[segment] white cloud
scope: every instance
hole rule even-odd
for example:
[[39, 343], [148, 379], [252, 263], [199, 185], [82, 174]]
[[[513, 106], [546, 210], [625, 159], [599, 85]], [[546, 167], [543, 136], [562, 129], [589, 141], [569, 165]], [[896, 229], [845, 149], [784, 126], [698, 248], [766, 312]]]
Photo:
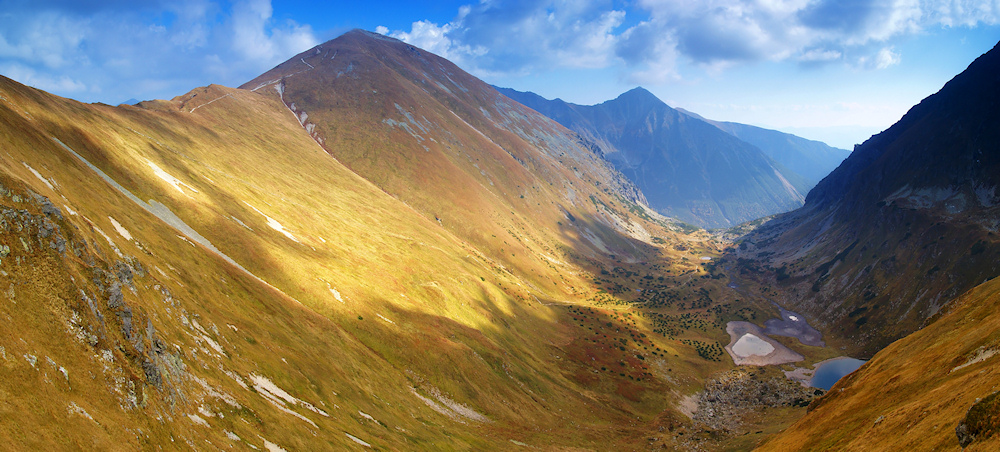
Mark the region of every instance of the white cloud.
[[4, 15], [0, 32], [0, 58], [20, 60], [30, 64], [39, 64], [51, 69], [58, 69], [73, 63], [82, 57], [75, 51], [92, 30], [90, 21], [86, 19], [74, 18], [53, 12], [48, 12], [27, 17], [14, 17]]
[[899, 64], [902, 57], [890, 47], [879, 50], [875, 57], [876, 68], [883, 69]]
[[625, 11], [603, 8], [598, 3], [576, 0], [520, 1], [488, 1], [461, 7], [455, 20], [442, 25], [426, 21], [412, 22], [410, 30], [394, 30], [390, 35], [450, 59], [475, 73], [515, 73], [548, 67], [592, 68], [606, 67], [615, 60], [614, 51], [618, 38], [614, 31], [624, 22]]
[[18, 81], [79, 100], [115, 103], [128, 98], [171, 98], [195, 87], [215, 83], [237, 86], [288, 58], [317, 44], [318, 40], [309, 26], [274, 19], [270, 0], [243, 0], [220, 4], [213, 0], [177, 0], [168, 2], [65, 2], [47, 5], [42, 13], [30, 2], [8, 3], [0, 14], [0, 62], [4, 62], [4, 74]]
[[[412, 23], [410, 32], [396, 31], [388, 35], [418, 47], [436, 54], [445, 58], [457, 60], [462, 58], [467, 54], [463, 50], [468, 49], [468, 46], [452, 46], [452, 40], [447, 36], [453, 27], [450, 23], [440, 26], [428, 21], [420, 21]], [[380, 27], [384, 30], [389, 31], [384, 27]]]
[[928, 2], [925, 14], [929, 22], [938, 23], [946, 27], [975, 26], [980, 23], [993, 25], [1000, 21], [1000, 3], [996, 0], [947, 0], [936, 2]]
[[865, 68], [872, 69], [885, 69], [900, 63], [901, 57], [891, 46], [882, 48], [872, 56], [861, 57], [859, 60], [859, 65]]
[[72, 79], [68, 76], [64, 75], [53, 76], [38, 72], [28, 67], [17, 64], [8, 64], [0, 67], [4, 75], [20, 83], [35, 87], [42, 90], [53, 92], [80, 93], [87, 91], [87, 85], [80, 81]]
[[637, 0], [625, 10], [616, 10], [610, 2], [562, 1], [491, 0], [460, 8], [456, 19], [444, 25], [422, 20], [413, 22], [410, 30], [394, 31], [391, 35], [449, 58], [477, 74], [530, 72], [554, 68], [585, 68], [622, 67], [628, 80], [654, 83], [677, 79], [679, 62], [691, 62], [712, 73], [737, 64], [759, 61], [794, 61], [811, 65], [835, 62], [861, 62], [858, 67], [881, 70], [899, 63], [901, 55], [889, 45], [894, 38], [914, 34], [933, 27], [969, 26], [1000, 23], [1000, 0], [858, 0], [847, 2], [835, 0]]
[[624, 61], [632, 69], [624, 76], [629, 83], [644, 84], [659, 84], [679, 79], [679, 75], [676, 69], [679, 55], [676, 42], [670, 34], [657, 37], [658, 27], [648, 22], [644, 22], [625, 31], [620, 37], [615, 49], [615, 54]]
[[804, 52], [797, 58], [798, 61], [808, 63], [815, 63], [835, 61], [840, 59], [843, 55], [840, 51], [832, 50], [811, 49]]
[[282, 27], [270, 26], [273, 11], [270, 0], [250, 0], [234, 5], [231, 24], [233, 35], [231, 42], [233, 47], [245, 60], [265, 62], [271, 64], [278, 63], [319, 43], [308, 24], [301, 26], [294, 23], [287, 23]]

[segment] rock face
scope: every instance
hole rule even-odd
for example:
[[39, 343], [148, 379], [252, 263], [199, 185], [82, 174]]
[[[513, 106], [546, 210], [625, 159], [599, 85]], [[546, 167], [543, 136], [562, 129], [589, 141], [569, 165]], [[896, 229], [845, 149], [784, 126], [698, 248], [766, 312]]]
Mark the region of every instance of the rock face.
[[503, 94], [548, 116], [592, 142], [615, 167], [641, 189], [652, 208], [665, 215], [707, 228], [726, 227], [799, 207], [804, 198], [798, 187], [805, 188], [797, 176], [786, 175], [777, 164], [759, 149], [704, 121], [673, 109], [643, 88], [633, 89], [612, 100], [594, 106], [581, 106], [558, 100], [547, 100], [533, 93], [527, 93], [501, 88]]
[[866, 356], [916, 329], [953, 298], [988, 279], [1000, 275], [1000, 246], [1000, 108], [1000, 49], [995, 48], [978, 59], [936, 93], [912, 108], [898, 123], [857, 147], [850, 157], [810, 192], [803, 208], [773, 220], [745, 238], [734, 256], [766, 264], [762, 274], [743, 266], [741, 271], [766, 283], [782, 285], [798, 294], [782, 303], [818, 320], [816, 325], [850, 338], [853, 349]]

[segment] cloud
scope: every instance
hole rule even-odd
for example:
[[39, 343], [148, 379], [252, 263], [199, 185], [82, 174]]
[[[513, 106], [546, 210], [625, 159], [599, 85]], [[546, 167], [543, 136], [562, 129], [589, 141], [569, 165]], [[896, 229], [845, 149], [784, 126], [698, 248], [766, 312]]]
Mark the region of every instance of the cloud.
[[678, 75], [676, 68], [679, 55], [677, 43], [672, 35], [659, 35], [659, 27], [645, 21], [627, 30], [619, 37], [614, 50], [616, 56], [626, 63], [630, 70], [625, 77], [630, 82], [638, 84], [658, 84], [677, 79]]
[[554, 1], [484, 0], [477, 4], [461, 7], [455, 19], [443, 25], [424, 20], [413, 22], [409, 30], [384, 31], [393, 36], [442, 55], [480, 75], [491, 73], [513, 74], [559, 68], [591, 68], [620, 67], [630, 81], [662, 82], [679, 78], [679, 67], [686, 64], [714, 72], [731, 66], [760, 61], [795, 61], [809, 66], [839, 61], [877, 71], [898, 64], [902, 56], [891, 47], [891, 40], [937, 27], [990, 25], [1000, 23], [1000, 5], [997, 1], [941, 0], [638, 0], [624, 4], [575, 0]]
[[78, 93], [87, 91], [87, 85], [66, 75], [52, 76], [45, 74], [41, 74], [31, 68], [17, 64], [6, 64], [0, 66], [0, 70], [5, 75], [10, 78], [46, 91], [57, 92]]
[[805, 51], [797, 57], [797, 61], [804, 63], [824, 63], [839, 60], [841, 59], [843, 55], [840, 51], [833, 50], [812, 49]]
[[899, 64], [901, 60], [901, 56], [891, 47], [884, 47], [879, 50], [872, 56], [867, 56], [859, 58], [859, 65], [868, 69], [884, 69]]
[[270, 0], [242, 0], [229, 3], [218, 3], [212, 0], [184, 0], [131, 2], [122, 0], [104, 1], [51, 0], [47, 1], [0, 0], [0, 71], [17, 81], [80, 100], [116, 103], [128, 98], [171, 98], [195, 87], [213, 83], [239, 85], [295, 54], [308, 49], [319, 42], [309, 25], [275, 20]]
[[47, 12], [31, 17], [12, 18], [8, 15], [2, 16], [2, 27], [0, 33], [0, 58], [8, 60], [19, 60], [29, 64], [42, 66], [52, 69], [61, 68], [67, 65], [81, 61], [81, 56], [75, 51], [85, 39], [86, 34], [93, 29], [89, 20], [69, 17], [57, 13]]
[[935, 2], [923, 10], [929, 22], [939, 23], [943, 26], [950, 27], [964, 26], [971, 27], [981, 23], [992, 25], [997, 24], [1000, 19], [1000, 4], [995, 0], [978, 1], [957, 0]]
[[474, 50], [471, 45], [458, 45], [447, 35], [454, 28], [452, 24], [446, 24], [442, 26], [426, 21], [419, 21], [413, 23], [409, 32], [398, 31], [393, 33], [388, 33], [388, 29], [381, 27], [386, 34], [451, 60], [460, 61], [469, 57], [482, 56], [486, 52], [484, 48], [478, 47]]
[[290, 56], [314, 46], [319, 43], [308, 25], [300, 25], [293, 23], [284, 23], [281, 27], [270, 24], [273, 12], [270, 0], [250, 0], [234, 4], [231, 21], [232, 35], [231, 45], [245, 60], [273, 64], [280, 63]]
[[607, 67], [615, 57], [613, 50], [617, 41], [616, 31], [623, 23], [625, 11], [611, 8], [610, 2], [595, 2], [583, 0], [517, 0], [513, 1], [487, 1], [461, 7], [454, 21], [441, 25], [426, 21], [413, 21], [410, 30], [393, 30], [390, 35], [448, 58], [478, 73], [517, 73], [551, 67], [590, 68]]

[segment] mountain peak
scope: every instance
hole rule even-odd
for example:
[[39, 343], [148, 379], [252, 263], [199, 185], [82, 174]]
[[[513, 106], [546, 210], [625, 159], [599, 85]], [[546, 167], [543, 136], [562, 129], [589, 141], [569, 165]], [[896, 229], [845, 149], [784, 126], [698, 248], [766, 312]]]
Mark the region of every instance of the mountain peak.
[[625, 92], [618, 96], [615, 100], [618, 101], [641, 102], [653, 102], [665, 104], [665, 103], [648, 90], [640, 86]]

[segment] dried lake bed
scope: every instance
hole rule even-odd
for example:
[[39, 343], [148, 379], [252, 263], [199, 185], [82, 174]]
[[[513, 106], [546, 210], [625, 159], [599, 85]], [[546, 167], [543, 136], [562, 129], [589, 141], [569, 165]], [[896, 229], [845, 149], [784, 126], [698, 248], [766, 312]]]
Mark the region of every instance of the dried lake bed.
[[801, 361], [805, 358], [801, 355], [771, 338], [759, 327], [753, 323], [742, 321], [732, 321], [727, 324], [727, 332], [730, 336], [730, 342], [725, 348], [736, 365], [754, 365], [758, 366], [782, 364]]

